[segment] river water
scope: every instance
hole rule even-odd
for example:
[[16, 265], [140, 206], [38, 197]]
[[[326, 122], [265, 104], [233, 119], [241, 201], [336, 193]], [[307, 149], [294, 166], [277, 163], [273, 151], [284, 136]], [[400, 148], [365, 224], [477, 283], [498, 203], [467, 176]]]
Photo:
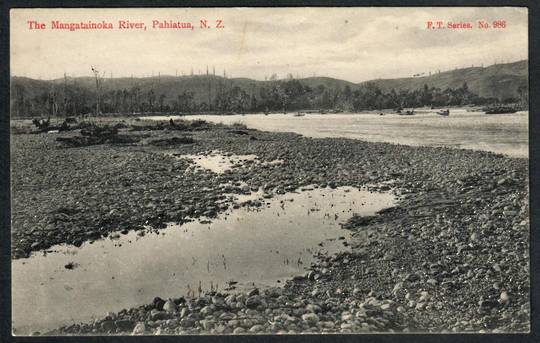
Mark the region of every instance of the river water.
[[377, 113], [337, 114], [307, 114], [301, 117], [295, 116], [291, 113], [287, 114], [272, 114], [268, 115], [258, 114], [221, 116], [217, 115], [210, 115], [143, 117], [147, 119], [166, 120], [170, 118], [201, 119], [213, 122], [226, 124], [241, 123], [253, 128], [267, 131], [282, 132], [294, 132], [307, 136], [316, 138], [329, 137], [343, 137], [375, 142], [385, 142], [416, 146], [443, 146], [488, 151], [504, 154], [508, 156], [528, 158], [528, 111], [523, 111], [512, 114], [502, 114], [488, 115], [481, 112], [450, 108], [450, 116], [444, 117], [436, 114], [434, 110], [416, 110], [417, 114], [413, 116], [402, 116], [395, 114], [388, 114], [381, 116]]
[[164, 298], [198, 294], [199, 288], [203, 290], [217, 289], [223, 291], [235, 282], [236, 291], [256, 286], [260, 287], [282, 285], [285, 280], [295, 275], [303, 274], [313, 261], [317, 252], [332, 254], [349, 249], [342, 243], [351, 235], [339, 225], [349, 219], [353, 214], [372, 215], [377, 211], [395, 205], [396, 198], [391, 193], [374, 193], [349, 187], [334, 188], [313, 188], [265, 199], [259, 194], [236, 196], [236, 203], [257, 198], [265, 204], [259, 209], [244, 207], [226, 212], [210, 222], [203, 219], [180, 225], [171, 224], [165, 229], [144, 234], [132, 231], [127, 234], [83, 244], [80, 248], [67, 245], [58, 245], [45, 252], [34, 253], [31, 257], [12, 261], [12, 305], [13, 330], [16, 335], [25, 335], [58, 327], [104, 317], [107, 312], [149, 303], [157, 296]]

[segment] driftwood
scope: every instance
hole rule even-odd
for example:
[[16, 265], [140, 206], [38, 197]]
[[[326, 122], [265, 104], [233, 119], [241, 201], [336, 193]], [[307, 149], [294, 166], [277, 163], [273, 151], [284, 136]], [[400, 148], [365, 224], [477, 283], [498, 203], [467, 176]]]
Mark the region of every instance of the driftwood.
[[122, 124], [118, 124], [112, 127], [107, 125], [99, 126], [92, 123], [82, 125], [81, 136], [63, 137], [58, 137], [56, 140], [68, 146], [74, 147], [94, 145], [105, 144], [125, 144], [138, 142], [141, 138], [125, 135], [118, 135], [118, 131]]

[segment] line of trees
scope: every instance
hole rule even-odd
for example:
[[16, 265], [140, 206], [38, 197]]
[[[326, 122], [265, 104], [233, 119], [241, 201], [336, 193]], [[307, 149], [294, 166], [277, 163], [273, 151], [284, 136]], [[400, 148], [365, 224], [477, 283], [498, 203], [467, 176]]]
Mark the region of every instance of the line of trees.
[[[497, 102], [497, 99], [480, 97], [471, 91], [466, 83], [455, 89], [443, 89], [427, 86], [414, 90], [392, 90], [385, 92], [372, 83], [365, 84], [353, 90], [349, 85], [342, 87], [329, 87], [322, 85], [311, 87], [298, 80], [291, 78], [287, 80], [275, 80], [263, 83], [259, 86], [250, 88], [232, 84], [228, 87], [220, 87], [208, 94], [198, 94], [190, 90], [185, 90], [173, 97], [162, 93], [157, 94], [153, 87], [143, 89], [138, 84], [130, 88], [102, 91], [82, 87], [76, 84], [51, 86], [50, 90], [31, 97], [22, 84], [15, 84], [12, 88], [11, 107], [13, 116], [19, 117], [38, 116], [73, 116], [83, 114], [95, 114], [96, 101], [99, 101], [99, 111], [103, 114], [125, 114], [170, 113], [178, 114], [208, 112], [229, 113], [240, 113], [270, 111], [323, 110], [359, 111], [434, 106], [438, 107], [466, 105], [471, 104], [480, 105]], [[521, 86], [517, 91], [518, 97], [514, 99], [505, 99], [506, 102], [519, 102], [525, 107], [528, 102], [528, 90]]]

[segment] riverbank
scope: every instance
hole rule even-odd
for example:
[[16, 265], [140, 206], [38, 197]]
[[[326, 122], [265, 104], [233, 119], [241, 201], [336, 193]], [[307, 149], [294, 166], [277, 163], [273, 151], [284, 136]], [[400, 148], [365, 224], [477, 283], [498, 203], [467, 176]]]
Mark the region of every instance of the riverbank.
[[[112, 314], [93, 323], [69, 326], [52, 332], [66, 334], [135, 333], [156, 334], [295, 332], [386, 332], [390, 331], [523, 332], [529, 329], [528, 186], [528, 161], [482, 152], [442, 148], [413, 147], [336, 138], [314, 139], [288, 133], [273, 133], [202, 122], [180, 123], [176, 126], [128, 120], [120, 128], [119, 136], [131, 137], [130, 143], [111, 141], [95, 145], [67, 147], [56, 141], [57, 134], [12, 134], [12, 232], [13, 258], [20, 258], [59, 243], [78, 245], [120, 231], [142, 229], [146, 226], [162, 227], [169, 222], [182, 223], [192, 217], [214, 217], [233, 204], [222, 202], [224, 193], [242, 193], [261, 189], [270, 197], [310, 185], [322, 187], [361, 186], [376, 183], [382, 189], [390, 189], [386, 182], [403, 196], [398, 206], [373, 218], [354, 218], [343, 226], [352, 231], [351, 252], [332, 257], [322, 257], [305, 276], [289, 281], [284, 288], [249, 292], [243, 295], [217, 295], [176, 299], [166, 302], [156, 299], [153, 304]], [[216, 150], [236, 155], [256, 155], [260, 163], [246, 162], [220, 174], [193, 167], [193, 162], [170, 155], [197, 155]], [[79, 136], [79, 132], [67, 132], [62, 137]]]

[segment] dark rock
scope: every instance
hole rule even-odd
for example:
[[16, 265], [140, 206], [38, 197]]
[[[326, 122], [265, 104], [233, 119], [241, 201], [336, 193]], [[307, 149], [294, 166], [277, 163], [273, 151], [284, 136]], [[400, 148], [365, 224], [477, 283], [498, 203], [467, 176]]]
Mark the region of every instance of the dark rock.
[[164, 303], [165, 305], [165, 300], [164, 300], [159, 297], [155, 297], [152, 302], [155, 309], [159, 310], [157, 311], [162, 311], [163, 309]]
[[260, 297], [257, 295], [253, 295], [255, 296], [251, 296], [246, 299], [245, 304], [247, 308], [254, 309], [258, 307], [258, 306], [262, 304]]
[[110, 320], [106, 320], [101, 323], [101, 329], [106, 332], [109, 332], [117, 328], [114, 321]]
[[250, 296], [259, 295], [260, 293], [258, 288], [254, 288], [247, 292], [247, 296], [250, 297]]
[[135, 322], [134, 322], [130, 320], [116, 320], [114, 323], [117, 328], [123, 331], [131, 331], [133, 330], [135, 326]]

